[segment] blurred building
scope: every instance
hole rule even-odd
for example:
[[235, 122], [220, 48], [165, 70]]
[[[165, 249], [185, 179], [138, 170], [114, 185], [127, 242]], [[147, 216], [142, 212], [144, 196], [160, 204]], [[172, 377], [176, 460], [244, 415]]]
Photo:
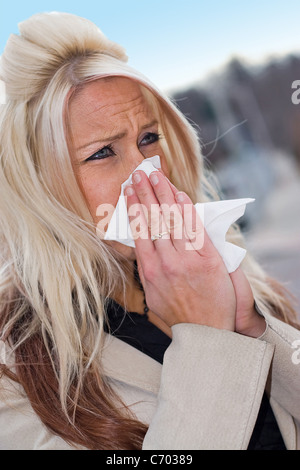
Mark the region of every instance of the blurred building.
[[[233, 153], [240, 144], [246, 143], [261, 147], [274, 147], [287, 153], [295, 154], [296, 158], [300, 161], [300, 105], [294, 105], [291, 98], [293, 93], [292, 84], [295, 80], [300, 80], [300, 56], [290, 55], [283, 59], [270, 62], [263, 66], [258, 67], [248, 66], [236, 59], [231, 61], [225, 68], [199, 85], [192, 88], [178, 91], [172, 97], [182, 111], [201, 131], [200, 136], [204, 145], [204, 153], [209, 155], [209, 161], [216, 162]], [[216, 139], [224, 134], [216, 144]]]
[[[228, 198], [252, 196], [259, 200], [261, 204], [277, 180], [276, 167], [274, 163], [274, 154], [282, 153], [285, 158], [295, 158], [300, 164], [300, 107], [292, 103], [292, 83], [300, 77], [300, 58], [296, 56], [289, 56], [284, 59], [271, 62], [261, 67], [249, 67], [237, 59], [231, 61], [226, 68], [208, 79], [200, 85], [186, 90], [180, 90], [172, 96], [180, 109], [197, 128], [202, 143], [203, 153], [209, 166], [217, 173], [224, 196]], [[257, 206], [248, 210], [248, 222], [260, 215]]]

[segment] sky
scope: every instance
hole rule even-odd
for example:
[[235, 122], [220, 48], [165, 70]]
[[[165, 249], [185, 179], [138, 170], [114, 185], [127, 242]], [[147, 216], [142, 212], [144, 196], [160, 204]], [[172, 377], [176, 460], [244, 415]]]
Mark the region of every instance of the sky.
[[149, 78], [164, 91], [173, 91], [205, 79], [233, 57], [245, 58], [249, 63], [259, 63], [271, 57], [279, 57], [289, 52], [300, 53], [300, 0], [164, 0], [35, 0], [0, 0], [0, 55], [2, 53], [10, 33], [18, 33], [18, 23], [39, 12], [46, 11], [64, 11], [85, 17], [93, 21], [110, 39], [119, 43], [126, 49], [130, 65], [137, 69]]

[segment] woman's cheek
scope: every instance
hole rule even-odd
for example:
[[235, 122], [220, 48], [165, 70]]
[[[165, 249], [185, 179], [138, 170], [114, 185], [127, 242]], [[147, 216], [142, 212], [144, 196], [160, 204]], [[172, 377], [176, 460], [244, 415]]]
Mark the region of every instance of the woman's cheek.
[[169, 170], [168, 168], [166, 159], [163, 151], [161, 149], [158, 154], [160, 157], [161, 164], [161, 168], [164, 174], [168, 179], [169, 177]]
[[103, 210], [109, 206], [114, 207], [116, 206], [120, 191], [120, 185], [119, 181], [113, 182], [109, 177], [104, 174], [99, 175], [99, 171], [95, 168], [91, 167], [81, 175], [80, 182], [90, 212], [95, 223], [97, 223], [99, 218], [102, 214]]

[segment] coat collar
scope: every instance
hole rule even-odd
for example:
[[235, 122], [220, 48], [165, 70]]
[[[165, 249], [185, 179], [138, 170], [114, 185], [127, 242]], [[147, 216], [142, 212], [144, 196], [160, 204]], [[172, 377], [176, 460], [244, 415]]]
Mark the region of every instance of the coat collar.
[[161, 364], [130, 345], [109, 334], [105, 334], [104, 346], [102, 352], [102, 362], [105, 375], [111, 378], [151, 392], [157, 394], [160, 386], [162, 366]]

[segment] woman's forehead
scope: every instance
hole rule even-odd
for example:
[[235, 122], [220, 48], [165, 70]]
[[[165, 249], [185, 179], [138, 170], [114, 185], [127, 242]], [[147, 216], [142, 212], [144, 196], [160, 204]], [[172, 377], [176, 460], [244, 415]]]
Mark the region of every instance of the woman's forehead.
[[95, 101], [104, 103], [109, 102], [113, 103], [122, 100], [137, 98], [142, 96], [141, 86], [134, 80], [124, 77], [102, 77], [104, 78], [96, 79], [80, 86], [73, 94], [70, 101], [72, 103], [85, 102], [89, 102], [90, 106]]
[[84, 126], [84, 123], [89, 122], [93, 125], [93, 119], [95, 119], [95, 125], [100, 122], [113, 121], [118, 118], [122, 117], [126, 118], [127, 115], [143, 115], [153, 119], [154, 115], [153, 109], [145, 95], [142, 91], [141, 85], [135, 81], [124, 77], [110, 77], [109, 79], [105, 78], [98, 79], [87, 83], [70, 98], [68, 109], [68, 121], [73, 126], [77, 122]]

